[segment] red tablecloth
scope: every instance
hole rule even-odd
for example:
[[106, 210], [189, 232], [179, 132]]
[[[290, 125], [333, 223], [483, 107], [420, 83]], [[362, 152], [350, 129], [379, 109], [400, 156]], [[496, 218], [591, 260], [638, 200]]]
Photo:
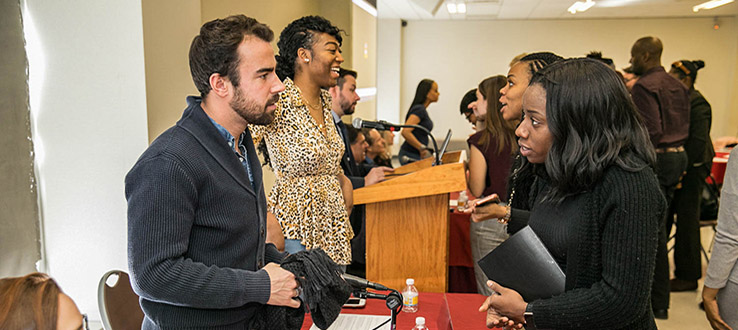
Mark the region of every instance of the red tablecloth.
[[451, 212], [450, 216], [449, 235], [449, 269], [448, 292], [463, 293], [476, 293], [477, 289], [474, 275], [473, 260], [471, 252], [469, 232], [470, 228], [470, 215], [456, 212]]
[[[409, 313], [401, 312], [397, 318], [397, 329], [411, 329], [415, 324], [415, 318], [421, 316], [426, 318], [426, 323], [432, 330], [480, 330], [487, 329], [485, 325], [485, 313], [477, 310], [486, 297], [478, 294], [440, 293], [428, 293], [420, 292], [419, 297], [419, 310], [415, 313]], [[390, 313], [382, 300], [368, 299], [365, 307], [356, 309], [344, 308], [341, 313], [350, 314], [385, 315], [389, 318]], [[310, 329], [312, 321], [308, 313], [301, 329], [306, 330]]]
[[460, 213], [455, 211], [450, 213], [449, 238], [449, 266], [473, 267], [469, 233], [470, 231], [470, 217], [468, 214]]
[[[477, 292], [473, 266], [474, 262], [472, 257], [471, 250], [469, 233], [470, 229], [470, 215], [454, 211], [456, 207], [452, 207], [450, 215], [449, 234], [449, 275], [448, 292], [461, 293], [475, 293]], [[458, 198], [459, 192], [450, 193], [450, 199], [454, 201]], [[471, 193], [467, 191], [467, 195], [471, 196]]]
[[479, 312], [478, 309], [487, 297], [479, 294], [460, 294], [462, 293], [452, 294], [450, 293], [446, 295], [447, 303], [452, 326], [452, 329], [461, 330], [478, 330], [486, 329], [486, 312]]

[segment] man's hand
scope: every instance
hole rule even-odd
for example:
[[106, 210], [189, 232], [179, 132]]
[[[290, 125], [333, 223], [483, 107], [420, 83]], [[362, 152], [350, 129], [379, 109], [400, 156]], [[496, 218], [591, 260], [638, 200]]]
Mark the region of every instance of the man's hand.
[[365, 186], [373, 185], [374, 184], [383, 181], [385, 177], [385, 172], [392, 172], [395, 170], [391, 168], [383, 166], [378, 166], [380, 167], [375, 167], [371, 169], [369, 173], [364, 177], [365, 182], [364, 183]]
[[300, 307], [300, 300], [295, 299], [298, 295], [298, 284], [293, 273], [281, 268], [280, 266], [274, 263], [268, 263], [263, 269], [268, 273], [270, 280], [270, 295], [267, 305], [286, 306], [296, 308]]

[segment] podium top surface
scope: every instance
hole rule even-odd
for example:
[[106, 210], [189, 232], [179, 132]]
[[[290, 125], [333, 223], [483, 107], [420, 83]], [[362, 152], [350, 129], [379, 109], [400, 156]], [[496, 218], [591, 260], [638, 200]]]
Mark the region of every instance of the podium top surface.
[[442, 161], [443, 165], [432, 166], [433, 159], [429, 158], [400, 167], [386, 180], [376, 184], [354, 190], [354, 205], [366, 204], [387, 201], [440, 194], [464, 190], [466, 189], [466, 179], [462, 160], [463, 152], [457, 151], [445, 154]]

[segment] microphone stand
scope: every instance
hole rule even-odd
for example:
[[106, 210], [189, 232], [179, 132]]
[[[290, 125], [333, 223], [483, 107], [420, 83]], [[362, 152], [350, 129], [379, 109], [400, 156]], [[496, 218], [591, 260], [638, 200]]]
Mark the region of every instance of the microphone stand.
[[[382, 294], [371, 292], [366, 291], [366, 289], [361, 290], [354, 291], [354, 295], [360, 298], [369, 299], [376, 299], [385, 300], [386, 306], [391, 312], [391, 319], [387, 321], [391, 321], [391, 330], [397, 330], [396, 322], [396, 318], [402, 307], [402, 297], [400, 293], [395, 290], [391, 290], [389, 294]], [[378, 329], [388, 322], [386, 321], [381, 324], [372, 330]]]
[[419, 125], [406, 125], [402, 124], [404, 125], [396, 125], [394, 126], [401, 127], [419, 129], [423, 131], [429, 136], [433, 143], [434, 151], [434, 156], [435, 160], [433, 164], [434, 166], [437, 165], [441, 165], [441, 161], [439, 153], [439, 150], [435, 139], [433, 135], [426, 128]]

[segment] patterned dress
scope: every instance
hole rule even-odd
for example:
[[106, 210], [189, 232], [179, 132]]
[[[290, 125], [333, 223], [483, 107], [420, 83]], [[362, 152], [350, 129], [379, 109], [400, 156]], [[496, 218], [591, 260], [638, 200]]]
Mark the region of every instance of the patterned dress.
[[331, 113], [331, 95], [323, 89], [320, 96], [323, 107], [324, 122], [320, 124], [326, 127], [326, 136], [320, 131], [319, 126], [310, 114], [307, 106], [302, 100], [301, 92], [289, 77], [284, 80], [285, 90], [280, 95], [273, 123], [266, 126], [249, 125], [255, 144], [265, 139], [271, 160], [271, 165], [275, 173], [276, 181], [269, 195], [268, 208], [277, 218], [287, 239], [297, 239], [308, 249], [321, 248], [338, 264], [347, 265], [351, 263], [351, 252], [350, 239], [354, 236], [347, 214], [338, 175], [343, 173], [340, 164], [341, 158], [344, 151], [344, 145], [335, 127]]

